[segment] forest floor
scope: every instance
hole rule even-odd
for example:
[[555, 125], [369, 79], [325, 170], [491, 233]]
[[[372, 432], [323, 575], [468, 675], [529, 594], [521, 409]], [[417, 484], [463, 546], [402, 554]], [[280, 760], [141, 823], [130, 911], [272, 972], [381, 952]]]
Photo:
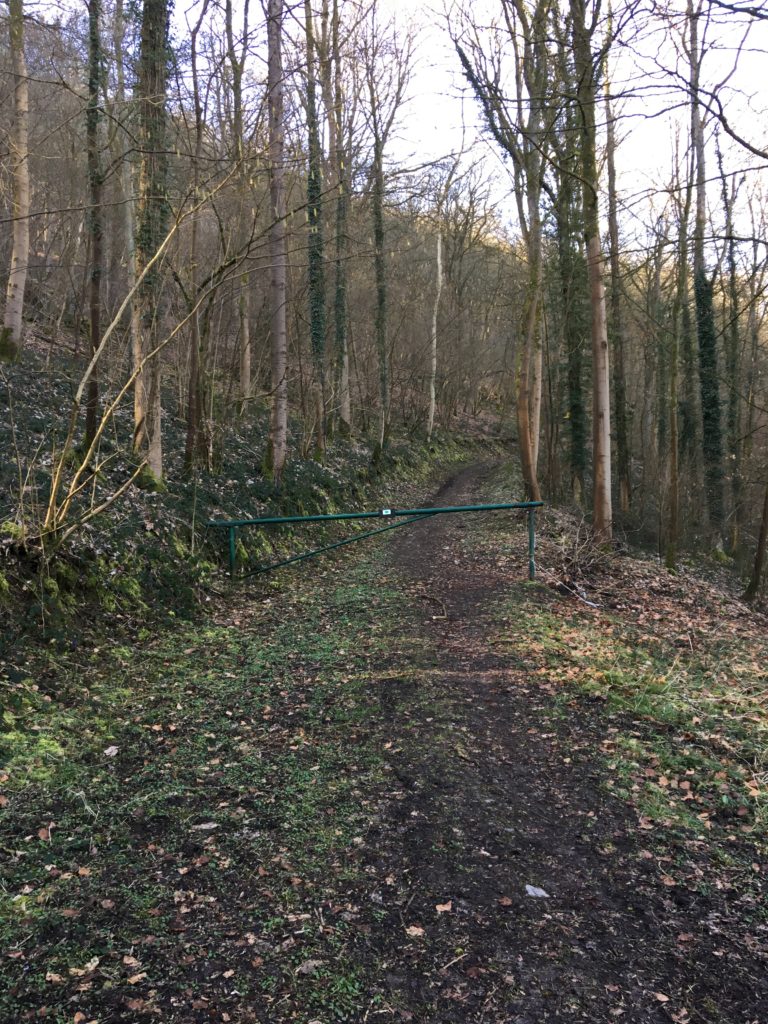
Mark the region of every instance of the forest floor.
[[[512, 514], [437, 517], [389, 535], [389, 540], [236, 590], [205, 626], [182, 625], [133, 647], [103, 643], [56, 655], [57, 696], [43, 705], [25, 750], [0, 773], [3, 890], [0, 894], [0, 1020], [72, 1022], [260, 1022], [264, 1024], [410, 1021], [419, 1024], [537, 1024], [541, 1022], [763, 1024], [768, 1020], [767, 787], [768, 623], [721, 584], [686, 570], [671, 576], [651, 560], [589, 555], [573, 541], [574, 522], [551, 510], [542, 517], [539, 583], [526, 582], [525, 520]], [[458, 474], [436, 497], [440, 505], [503, 497], [505, 481], [492, 467], [474, 466]]]

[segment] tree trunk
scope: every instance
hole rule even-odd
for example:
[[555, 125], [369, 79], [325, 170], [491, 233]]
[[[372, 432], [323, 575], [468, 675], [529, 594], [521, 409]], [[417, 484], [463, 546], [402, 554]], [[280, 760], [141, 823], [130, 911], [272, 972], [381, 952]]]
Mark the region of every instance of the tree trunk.
[[284, 157], [284, 107], [282, 53], [283, 0], [268, 0], [267, 24], [268, 36], [268, 80], [270, 193], [273, 219], [270, 230], [271, 284], [270, 304], [271, 308], [271, 358], [272, 404], [269, 445], [265, 468], [271, 473], [276, 486], [280, 486], [287, 453], [288, 404], [287, 369], [286, 281], [287, 271], [285, 228]]
[[[168, 205], [166, 195], [167, 162], [166, 155], [166, 91], [169, 9], [167, 0], [144, 0], [136, 92], [138, 104], [141, 152], [136, 243], [136, 273], [139, 277], [157, 252], [165, 235], [168, 217]], [[134, 446], [137, 451], [145, 451], [150, 483], [160, 483], [163, 476], [163, 457], [161, 427], [161, 361], [158, 353], [153, 355], [158, 345], [162, 306], [160, 266], [156, 262], [142, 280], [135, 299], [138, 334], [138, 352], [135, 408], [138, 415], [134, 425]]]
[[247, 402], [251, 395], [252, 361], [250, 327], [250, 290], [247, 274], [242, 274], [241, 279], [238, 307], [239, 321], [239, 380], [240, 414], [244, 412]]
[[310, 0], [304, 0], [305, 28], [307, 63], [308, 174], [307, 179], [308, 271], [308, 289], [310, 336], [313, 368], [313, 387], [316, 413], [315, 456], [320, 460], [324, 458], [326, 443], [325, 348], [326, 314], [325, 307], [324, 243], [322, 217], [322, 154], [316, 95], [314, 30]]
[[[237, 172], [241, 192], [240, 245], [245, 258], [252, 229], [253, 213], [250, 195], [250, 184], [246, 159], [243, 114], [243, 94], [242, 83], [248, 44], [248, 30], [249, 0], [243, 4], [243, 36], [239, 56], [235, 44], [233, 25], [233, 0], [225, 0], [225, 26], [232, 95], [232, 131]], [[238, 387], [240, 416], [244, 412], [252, 391], [252, 364], [250, 326], [250, 288], [249, 275], [246, 271], [240, 276], [238, 305], [239, 323], [239, 372]]]
[[[439, 306], [443, 283], [442, 248], [442, 227], [438, 221], [437, 232], [436, 255], [436, 285], [432, 316], [430, 352], [429, 403], [427, 429], [427, 441], [431, 442], [434, 426], [436, 398], [437, 354], [438, 319]], [[438, 217], [441, 212], [438, 208]]]
[[766, 550], [768, 546], [768, 482], [766, 484], [760, 530], [751, 579], [743, 595], [743, 601], [752, 601], [758, 596], [766, 558]]
[[[102, 72], [102, 58], [100, 32], [101, 10], [101, 0], [89, 0], [88, 7], [89, 29], [89, 57], [88, 102], [86, 112], [87, 161], [88, 169], [90, 208], [88, 212], [88, 221], [90, 240], [90, 287], [89, 300], [90, 322], [90, 347], [92, 356], [97, 352], [101, 339], [101, 285], [103, 270], [103, 220], [102, 197], [103, 175], [101, 164], [100, 141], [100, 99]], [[99, 391], [97, 374], [95, 368], [89, 377], [86, 401], [86, 420], [84, 444], [87, 450], [96, 436], [99, 402]]]
[[[136, 281], [135, 226], [135, 203], [132, 172], [128, 147], [122, 135], [118, 151], [120, 189], [122, 196], [123, 245], [126, 273], [126, 291], [132, 294]], [[123, 7], [123, 0], [116, 0], [113, 21], [113, 43], [116, 81], [115, 100], [117, 111], [116, 119], [124, 118], [126, 109], [125, 70], [123, 51], [125, 30]], [[134, 301], [129, 304], [131, 355], [134, 368], [139, 365], [141, 358], [141, 338], [138, 303]], [[143, 408], [140, 404], [141, 394], [139, 387], [134, 387], [134, 422], [139, 424], [144, 418]]]
[[722, 541], [724, 522], [723, 499], [723, 456], [721, 414], [713, 301], [713, 283], [707, 275], [704, 246], [706, 227], [706, 180], [704, 134], [699, 97], [699, 78], [702, 55], [700, 51], [698, 37], [698, 20], [701, 14], [702, 4], [694, 11], [692, 1], [688, 0], [688, 17], [690, 29], [690, 59], [691, 127], [692, 143], [696, 159], [696, 208], [693, 253], [694, 292], [699, 359], [699, 374], [702, 421], [702, 446], [707, 507], [714, 544], [719, 545]]
[[581, 164], [583, 184], [583, 205], [591, 316], [593, 411], [593, 528], [599, 541], [609, 541], [612, 536], [611, 462], [610, 427], [610, 383], [605, 296], [602, 268], [603, 264], [600, 242], [598, 200], [599, 178], [596, 155], [596, 69], [591, 47], [590, 31], [587, 27], [584, 0], [569, 0], [573, 23], [573, 46], [580, 120]]
[[28, 80], [24, 50], [24, 23], [23, 0], [9, 0], [9, 35], [14, 86], [13, 99], [13, 116], [10, 143], [13, 184], [12, 225], [13, 236], [10, 269], [7, 287], [3, 328], [0, 332], [0, 360], [11, 361], [18, 357], [22, 343], [22, 321], [30, 245], [29, 228], [30, 193], [28, 133], [29, 109]]
[[200, 327], [198, 284], [200, 176], [204, 127], [204, 116], [200, 91], [197, 61], [197, 38], [210, 1], [204, 0], [199, 16], [190, 34], [190, 55], [195, 125], [195, 145], [192, 157], [192, 200], [194, 207], [191, 218], [191, 237], [187, 260], [189, 267], [189, 295], [190, 351], [184, 472], [189, 475], [197, 463], [210, 469], [208, 436], [209, 432], [206, 411], [204, 376], [205, 358]]
[[723, 289], [726, 297], [726, 326], [724, 331], [726, 359], [726, 382], [728, 390], [727, 425], [728, 460], [731, 489], [731, 507], [729, 541], [729, 550], [733, 553], [737, 552], [740, 542], [743, 513], [742, 441], [740, 393], [741, 389], [740, 372], [740, 339], [739, 282], [734, 233], [733, 211], [737, 195], [735, 182], [729, 190], [723, 164], [722, 154], [718, 145], [717, 152], [725, 217], [725, 244], [727, 280]]
[[533, 471], [538, 481], [538, 462], [539, 458], [543, 392], [543, 347], [541, 333], [541, 322], [540, 320], [534, 345], [532, 368], [531, 403], [531, 431]]
[[616, 445], [616, 462], [619, 490], [619, 505], [621, 513], [625, 515], [629, 513], [631, 504], [631, 484], [629, 439], [626, 408], [626, 381], [624, 361], [624, 327], [622, 313], [622, 299], [616, 183], [615, 152], [616, 148], [615, 124], [608, 82], [606, 83], [605, 102], [607, 133], [606, 156], [608, 175], [608, 218], [610, 245], [611, 303], [611, 335], [614, 357], [613, 390], [614, 396], [614, 414]]
[[374, 264], [376, 291], [375, 320], [375, 333], [379, 370], [379, 409], [378, 454], [380, 455], [386, 446], [389, 428], [390, 403], [389, 361], [387, 347], [387, 287], [384, 245], [383, 202], [384, 189], [383, 156], [381, 140], [377, 136], [374, 141], [372, 204], [374, 247]]

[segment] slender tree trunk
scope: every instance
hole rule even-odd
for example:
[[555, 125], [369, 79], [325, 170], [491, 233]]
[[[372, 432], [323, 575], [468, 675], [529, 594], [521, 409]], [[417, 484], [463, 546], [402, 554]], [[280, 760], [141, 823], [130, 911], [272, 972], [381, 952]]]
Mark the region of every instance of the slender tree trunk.
[[608, 175], [608, 217], [610, 249], [611, 301], [611, 336], [614, 358], [613, 376], [614, 416], [616, 444], [616, 462], [619, 490], [619, 510], [625, 515], [629, 513], [631, 504], [631, 461], [626, 406], [626, 380], [624, 360], [624, 328], [622, 312], [622, 298], [616, 181], [615, 152], [616, 148], [615, 123], [610, 95], [610, 87], [606, 82], [605, 101], [607, 135], [606, 156]]
[[[141, 148], [139, 183], [138, 226], [136, 240], [136, 272], [138, 277], [155, 255], [165, 235], [168, 217], [166, 193], [167, 161], [165, 153], [166, 141], [166, 95], [169, 0], [145, 0], [142, 19], [140, 52], [136, 88], [139, 112], [139, 133]], [[161, 482], [163, 475], [161, 384], [161, 362], [159, 354], [151, 355], [157, 347], [162, 316], [161, 273], [156, 262], [144, 278], [136, 296], [136, 314], [140, 338], [135, 388], [138, 393], [135, 406], [140, 416], [134, 424], [134, 445], [137, 451], [145, 451], [150, 481]]]
[[765, 490], [761, 523], [752, 576], [743, 596], [743, 601], [752, 601], [758, 596], [766, 558], [766, 550], [768, 546], [768, 481]]
[[543, 364], [542, 323], [540, 319], [534, 344], [532, 368], [531, 403], [531, 425], [532, 455], [533, 469], [538, 482], [538, 465], [540, 446], [540, 441], [543, 395]]
[[308, 175], [307, 183], [308, 265], [308, 288], [310, 335], [313, 369], [313, 387], [316, 413], [315, 456], [322, 461], [325, 453], [326, 437], [325, 354], [325, 338], [326, 324], [325, 301], [324, 246], [322, 215], [322, 157], [316, 95], [314, 30], [310, 0], [304, 0], [305, 29], [307, 62]]
[[[681, 449], [679, 405], [679, 380], [680, 342], [684, 328], [684, 311], [688, 302], [687, 232], [692, 190], [689, 182], [685, 195], [685, 199], [679, 206], [677, 276], [671, 321], [669, 396], [669, 506], [665, 558], [667, 568], [674, 571], [677, 567], [677, 556], [680, 537], [680, 459]], [[679, 187], [679, 174], [676, 181]]]
[[206, 410], [204, 375], [205, 355], [200, 327], [199, 299], [198, 290], [199, 229], [200, 173], [203, 143], [204, 115], [200, 91], [197, 61], [197, 38], [209, 5], [209, 0], [204, 0], [198, 19], [192, 30], [190, 39], [193, 100], [195, 124], [195, 145], [192, 157], [193, 195], [194, 210], [192, 214], [190, 246], [187, 258], [189, 267], [190, 335], [190, 351], [185, 452], [184, 457], [184, 469], [186, 474], [191, 474], [196, 464], [203, 464], [210, 470], [209, 456], [210, 446], [207, 439], [208, 429]]
[[724, 330], [728, 395], [727, 420], [728, 463], [731, 488], [731, 508], [729, 538], [729, 550], [735, 553], [739, 548], [743, 515], [742, 444], [740, 391], [740, 345], [739, 286], [734, 233], [733, 211], [737, 191], [735, 183], [729, 191], [723, 164], [722, 154], [718, 144], [717, 153], [725, 218], [725, 248], [727, 275], [724, 291], [726, 298], [726, 325]]
[[[136, 277], [135, 226], [135, 204], [132, 168], [124, 132], [118, 136], [119, 181], [122, 198], [122, 228], [127, 292], [132, 293], [135, 285]], [[116, 0], [113, 21], [113, 44], [116, 82], [115, 97], [118, 118], [123, 119], [127, 117], [124, 56], [123, 51], [125, 31], [123, 0]], [[141, 335], [138, 303], [134, 301], [129, 305], [131, 356], [134, 367], [139, 365], [141, 358]], [[134, 386], [134, 423], [141, 423], [145, 417], [142, 401], [142, 389]]]
[[704, 243], [706, 228], [706, 179], [704, 134], [699, 97], [699, 78], [702, 55], [699, 46], [698, 25], [702, 4], [694, 11], [692, 1], [688, 0], [688, 16], [690, 29], [691, 113], [692, 143], [696, 158], [696, 206], [693, 255], [694, 290], [699, 358], [699, 373], [702, 420], [702, 444], [706, 497], [711, 530], [715, 544], [721, 544], [724, 525], [723, 496], [723, 483], [724, 477], [721, 414], [713, 301], [713, 284], [706, 271]]
[[[438, 220], [437, 231], [436, 254], [436, 278], [435, 297], [433, 306], [430, 345], [429, 403], [427, 427], [427, 442], [431, 441], [434, 427], [436, 398], [437, 359], [438, 318], [439, 306], [443, 283], [442, 246], [442, 227]], [[438, 218], [442, 212], [438, 208]]]
[[535, 243], [535, 227], [529, 223], [528, 265], [528, 279], [523, 320], [523, 343], [518, 346], [516, 376], [516, 414], [522, 473], [528, 499], [534, 501], [541, 500], [536, 471], [535, 452], [538, 446], [533, 437], [532, 409], [534, 404], [531, 386], [531, 373], [534, 348], [538, 329], [541, 274], [540, 246]]
[[591, 315], [593, 410], [593, 527], [597, 538], [602, 541], [610, 541], [612, 534], [610, 414], [610, 382], [603, 262], [600, 244], [598, 201], [599, 178], [596, 155], [596, 72], [589, 31], [586, 23], [585, 0], [570, 0], [580, 122], [581, 164], [583, 183], [583, 204]]
[[[390, 410], [390, 387], [389, 360], [387, 346], [387, 287], [384, 242], [383, 203], [384, 189], [383, 156], [381, 141], [377, 136], [374, 140], [372, 203], [374, 247], [374, 263], [376, 294], [375, 317], [375, 333], [379, 372], [379, 410], [378, 455], [382, 452], [386, 446], [389, 428]], [[372, 98], [372, 104], [376, 101]]]
[[22, 343], [22, 323], [25, 289], [28, 269], [30, 240], [29, 229], [30, 192], [28, 131], [29, 111], [28, 81], [24, 49], [24, 23], [23, 0], [9, 0], [9, 34], [14, 87], [13, 98], [13, 116], [10, 143], [13, 183], [12, 224], [13, 237], [10, 269], [7, 287], [3, 327], [0, 331], [0, 360], [11, 361], [18, 357]]
[[[103, 176], [101, 165], [100, 140], [100, 103], [102, 70], [101, 34], [101, 0], [89, 0], [88, 6], [89, 28], [89, 59], [88, 102], [86, 112], [87, 161], [88, 169], [90, 208], [87, 215], [90, 240], [90, 284], [89, 299], [91, 356], [98, 350], [101, 339], [101, 286], [103, 270], [103, 219], [102, 198]], [[84, 444], [87, 450], [96, 435], [99, 403], [99, 393], [97, 373], [94, 368], [88, 382], [86, 401], [86, 420]]]
[[246, 404], [251, 395], [252, 362], [250, 324], [250, 311], [251, 301], [248, 274], [242, 274], [241, 279], [238, 305], [239, 325], [239, 383], [240, 411], [243, 412]]
[[270, 230], [271, 281], [271, 352], [272, 408], [269, 444], [266, 469], [272, 474], [276, 486], [280, 486], [287, 455], [287, 438], [288, 416], [286, 293], [287, 268], [285, 226], [284, 153], [284, 107], [282, 53], [283, 0], [269, 0], [267, 17], [268, 45], [269, 162], [271, 203], [273, 221]]
[[[243, 35], [240, 54], [238, 54], [234, 37], [232, 0], [225, 0], [225, 26], [229, 67], [231, 78], [232, 112], [232, 130], [242, 212], [240, 221], [240, 241], [244, 254], [252, 231], [253, 212], [250, 194], [250, 185], [246, 160], [244, 132], [242, 82], [248, 43], [249, 0], [245, 0], [243, 7]], [[239, 411], [242, 416], [252, 391], [252, 363], [250, 325], [250, 310], [251, 304], [249, 275], [246, 271], [240, 277], [238, 306], [239, 320]]]

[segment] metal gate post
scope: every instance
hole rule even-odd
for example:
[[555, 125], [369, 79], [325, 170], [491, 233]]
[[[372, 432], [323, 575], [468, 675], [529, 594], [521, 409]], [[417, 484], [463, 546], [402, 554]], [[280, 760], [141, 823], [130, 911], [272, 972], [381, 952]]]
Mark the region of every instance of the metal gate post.
[[230, 577], [234, 579], [236, 566], [236, 536], [237, 526], [230, 526], [228, 532], [229, 538], [229, 563]]
[[535, 546], [535, 509], [531, 507], [528, 511], [528, 544], [529, 566], [529, 581], [535, 581], [536, 577]]

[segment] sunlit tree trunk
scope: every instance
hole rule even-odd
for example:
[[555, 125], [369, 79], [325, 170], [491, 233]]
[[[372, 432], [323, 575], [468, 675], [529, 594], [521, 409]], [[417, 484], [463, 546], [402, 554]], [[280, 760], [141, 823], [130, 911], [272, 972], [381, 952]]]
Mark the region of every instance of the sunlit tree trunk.
[[9, 0], [9, 36], [13, 77], [13, 111], [10, 144], [13, 185], [12, 220], [12, 247], [10, 269], [7, 285], [3, 327], [0, 333], [0, 360], [10, 361], [18, 357], [22, 342], [22, 321], [29, 256], [30, 236], [29, 230], [30, 188], [28, 136], [29, 104], [28, 82], [24, 48], [24, 21], [23, 0]]
[[283, 0], [269, 0], [267, 28], [268, 36], [269, 169], [272, 224], [270, 230], [271, 286], [270, 294], [272, 407], [269, 444], [265, 468], [270, 472], [276, 485], [280, 485], [287, 455], [287, 437], [288, 415], [286, 295], [287, 264], [285, 230], [284, 151], [284, 108], [282, 51]]

